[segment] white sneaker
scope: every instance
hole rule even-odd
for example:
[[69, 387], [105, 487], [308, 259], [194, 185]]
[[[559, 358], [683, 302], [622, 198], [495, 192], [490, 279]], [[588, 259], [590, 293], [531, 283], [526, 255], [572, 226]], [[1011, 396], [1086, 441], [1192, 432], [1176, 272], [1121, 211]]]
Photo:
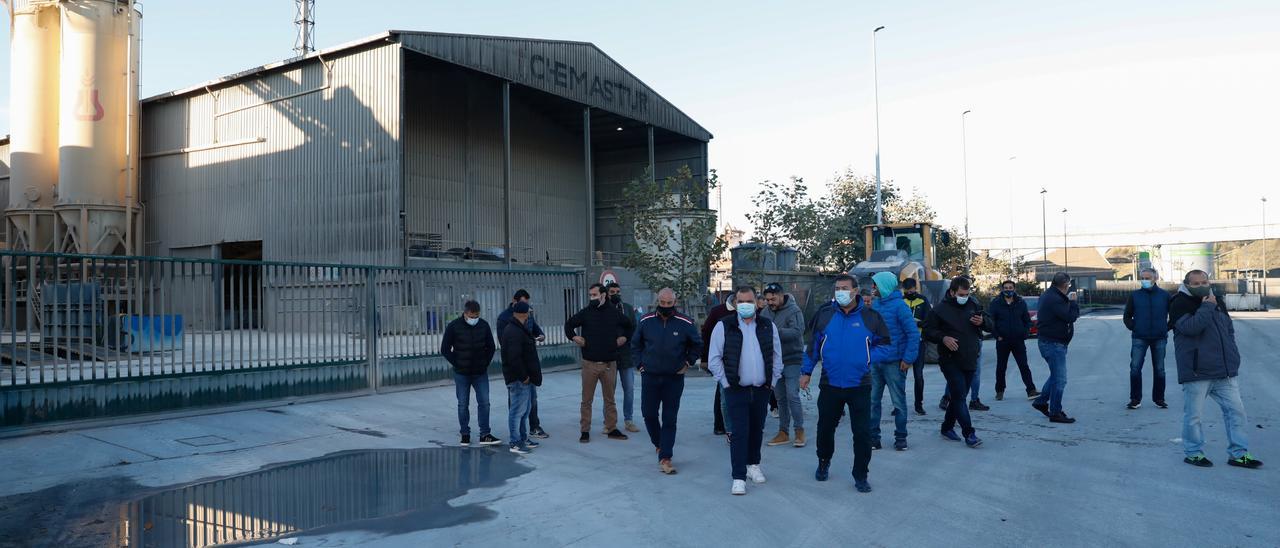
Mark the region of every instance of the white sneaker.
[[734, 480], [732, 485], [731, 492], [732, 495], [746, 495], [746, 482], [743, 480]]
[[766, 479], [759, 465], [749, 465], [747, 468], [747, 477], [757, 484], [761, 484], [766, 482]]

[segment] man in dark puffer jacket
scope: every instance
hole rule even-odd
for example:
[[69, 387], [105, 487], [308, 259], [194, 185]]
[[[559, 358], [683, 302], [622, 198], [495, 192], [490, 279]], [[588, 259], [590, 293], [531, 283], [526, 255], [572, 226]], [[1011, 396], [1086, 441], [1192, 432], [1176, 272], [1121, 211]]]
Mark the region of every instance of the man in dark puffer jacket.
[[488, 323], [480, 317], [480, 304], [471, 299], [464, 304], [463, 316], [452, 321], [445, 329], [440, 352], [453, 367], [457, 398], [461, 440], [460, 446], [470, 445], [469, 406], [471, 390], [475, 392], [480, 433], [479, 444], [486, 446], [501, 444], [501, 440], [491, 435], [489, 416], [490, 407], [488, 370], [496, 351], [493, 334]]

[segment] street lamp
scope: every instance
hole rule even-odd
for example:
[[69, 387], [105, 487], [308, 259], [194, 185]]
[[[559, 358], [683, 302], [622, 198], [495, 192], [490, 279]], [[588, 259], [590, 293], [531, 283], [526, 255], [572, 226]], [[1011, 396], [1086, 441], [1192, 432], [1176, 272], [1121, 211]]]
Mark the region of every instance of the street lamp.
[[966, 252], [965, 273], [966, 277], [970, 274], [972, 253], [969, 248], [970, 243], [969, 236], [969, 197], [967, 179], [967, 136], [966, 117], [972, 110], [966, 110], [962, 112], [962, 144], [963, 166], [964, 198], [965, 215], [964, 220], [964, 233], [966, 244]]
[[1047, 190], [1043, 186], [1040, 192], [1042, 200], [1042, 259], [1047, 265], [1047, 225], [1046, 198]]
[[880, 144], [878, 90], [878, 69], [876, 49], [876, 34], [886, 27], [880, 26], [873, 30], [873, 76], [875, 100], [876, 153], [875, 158], [876, 184], [876, 224], [883, 224], [882, 207], [881, 182], [880, 157]]
[[1067, 218], [1068, 208], [1062, 209], [1063, 219], [1063, 242], [1064, 264], [1064, 271], [1069, 272], [1069, 265], [1068, 254], [1069, 250], [1067, 242]]
[[1009, 242], [1009, 263], [1012, 275], [1016, 276], [1016, 271], [1014, 265], [1014, 197], [1016, 173], [1014, 163], [1017, 158], [1016, 156], [1009, 157], [1010, 167], [1010, 180], [1009, 203], [1010, 207], [1009, 218], [1010, 223]]
[[1267, 290], [1268, 263], [1267, 265], [1267, 251], [1268, 243], [1266, 237], [1266, 208], [1267, 198], [1262, 196], [1262, 242], [1263, 246], [1262, 259], [1262, 298], [1264, 303], [1268, 295]]

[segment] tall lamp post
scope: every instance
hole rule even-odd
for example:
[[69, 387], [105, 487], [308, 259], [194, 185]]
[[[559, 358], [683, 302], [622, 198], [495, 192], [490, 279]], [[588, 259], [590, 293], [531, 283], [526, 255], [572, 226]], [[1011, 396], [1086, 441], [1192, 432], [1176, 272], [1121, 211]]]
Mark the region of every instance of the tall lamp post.
[[[1266, 238], [1266, 208], [1267, 198], [1262, 196], [1262, 242], [1263, 246], [1262, 259], [1262, 300], [1265, 301], [1268, 296], [1267, 289], [1267, 280], [1268, 272], [1267, 253], [1268, 243]], [[1265, 304], [1263, 308], [1265, 309]]]
[[873, 30], [873, 76], [875, 100], [876, 156], [875, 154], [876, 187], [876, 223], [883, 225], [881, 183], [880, 154], [880, 136], [878, 92], [878, 65], [876, 49], [876, 34], [886, 27], [880, 26]]
[[962, 145], [964, 197], [965, 216], [964, 219], [964, 235], [966, 243], [965, 273], [966, 277], [970, 274], [972, 257], [969, 229], [969, 196], [967, 178], [967, 136], [966, 117], [972, 110], [966, 110], [962, 112]]
[[1015, 162], [1017, 158], [1016, 156], [1009, 157], [1010, 166], [1009, 217], [1010, 224], [1009, 241], [1009, 263], [1012, 276], [1016, 276], [1014, 249], [1014, 194], [1016, 186], [1016, 171]]
[[1068, 208], [1062, 209], [1063, 219], [1063, 242], [1064, 264], [1064, 271], [1069, 272], [1069, 261], [1068, 257], [1069, 249], [1067, 241], [1067, 218]]
[[1047, 264], [1047, 221], [1046, 198], [1047, 190], [1043, 186], [1040, 192], [1042, 200], [1042, 261]]

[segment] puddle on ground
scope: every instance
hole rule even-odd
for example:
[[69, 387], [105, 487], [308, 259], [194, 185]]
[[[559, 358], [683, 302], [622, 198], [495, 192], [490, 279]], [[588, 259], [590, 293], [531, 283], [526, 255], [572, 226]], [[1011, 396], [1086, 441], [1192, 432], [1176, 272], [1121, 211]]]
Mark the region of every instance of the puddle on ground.
[[169, 488], [146, 488], [122, 478], [98, 479], [0, 499], [0, 546], [83, 545], [146, 547], [236, 545], [286, 537], [345, 530], [364, 530], [387, 534], [396, 534], [492, 519], [497, 514], [479, 505], [451, 506], [446, 502], [476, 488], [493, 487], [531, 470], [509, 453], [476, 448], [445, 447], [401, 450], [362, 450], [336, 453], [315, 459], [269, 466], [255, 472]]

